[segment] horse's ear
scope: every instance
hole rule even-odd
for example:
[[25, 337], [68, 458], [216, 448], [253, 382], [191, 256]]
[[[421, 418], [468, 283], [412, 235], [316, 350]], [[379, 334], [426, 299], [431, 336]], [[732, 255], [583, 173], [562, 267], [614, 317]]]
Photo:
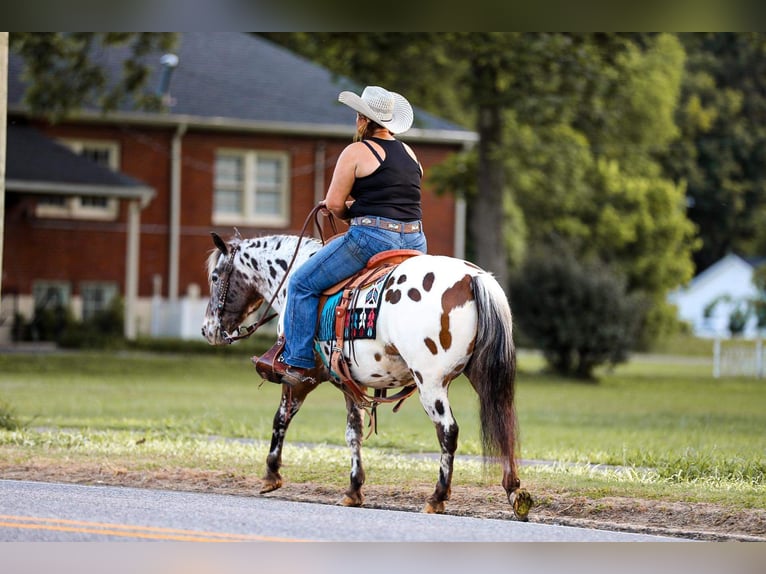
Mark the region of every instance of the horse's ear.
[[226, 244], [220, 237], [217, 233], [211, 232], [212, 239], [215, 245], [224, 255], [228, 255], [228, 248]]

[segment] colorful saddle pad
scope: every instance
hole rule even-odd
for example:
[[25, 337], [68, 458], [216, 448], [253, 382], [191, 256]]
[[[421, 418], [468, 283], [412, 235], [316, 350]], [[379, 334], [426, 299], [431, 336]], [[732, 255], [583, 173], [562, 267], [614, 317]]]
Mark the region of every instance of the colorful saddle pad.
[[[343, 338], [347, 340], [376, 339], [376, 329], [384, 284], [392, 272], [388, 272], [370, 284], [362, 287], [356, 291], [350, 302], [349, 309], [346, 315]], [[322, 309], [318, 333], [318, 340], [330, 340], [335, 338], [335, 311], [343, 294], [342, 290], [327, 299]]]

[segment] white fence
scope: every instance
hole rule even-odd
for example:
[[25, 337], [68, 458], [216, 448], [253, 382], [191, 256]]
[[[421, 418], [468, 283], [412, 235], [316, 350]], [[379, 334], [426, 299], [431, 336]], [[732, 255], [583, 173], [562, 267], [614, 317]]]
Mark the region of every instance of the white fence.
[[[152, 337], [165, 337], [204, 341], [201, 332], [202, 324], [209, 299], [197, 297], [192, 295], [172, 301], [154, 295], [151, 304], [151, 328], [150, 333]], [[277, 330], [277, 319], [264, 324], [258, 332], [275, 335]], [[263, 313], [267, 313], [269, 309], [264, 309], [265, 304], [259, 312], [251, 318], [253, 322]]]
[[714, 342], [713, 365], [713, 376], [717, 378], [725, 376], [741, 376], [761, 378], [766, 377], [766, 358], [764, 354], [763, 340], [727, 342], [724, 346], [719, 338]]
[[186, 297], [173, 301], [166, 300], [156, 296], [152, 298], [151, 319], [151, 337], [168, 337], [192, 340], [204, 340], [201, 334], [202, 323], [207, 305], [207, 299], [192, 297]]

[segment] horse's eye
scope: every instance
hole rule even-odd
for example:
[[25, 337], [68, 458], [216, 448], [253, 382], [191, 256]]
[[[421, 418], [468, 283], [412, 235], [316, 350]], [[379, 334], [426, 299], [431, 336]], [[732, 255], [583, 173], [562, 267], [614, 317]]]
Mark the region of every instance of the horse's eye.
[[213, 283], [217, 283], [219, 278], [218, 275], [213, 275], [211, 278], [211, 279]]

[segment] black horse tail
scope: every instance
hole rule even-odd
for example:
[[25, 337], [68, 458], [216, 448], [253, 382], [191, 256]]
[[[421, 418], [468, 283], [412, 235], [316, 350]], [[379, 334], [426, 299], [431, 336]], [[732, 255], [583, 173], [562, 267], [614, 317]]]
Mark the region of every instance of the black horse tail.
[[498, 282], [488, 272], [473, 277], [472, 288], [477, 306], [478, 324], [473, 354], [464, 372], [479, 395], [482, 445], [485, 460], [499, 458], [504, 468], [503, 486], [512, 489], [518, 486], [518, 479], [516, 455], [518, 430], [514, 400], [515, 394], [516, 356], [513, 338], [511, 309], [504, 291]]

